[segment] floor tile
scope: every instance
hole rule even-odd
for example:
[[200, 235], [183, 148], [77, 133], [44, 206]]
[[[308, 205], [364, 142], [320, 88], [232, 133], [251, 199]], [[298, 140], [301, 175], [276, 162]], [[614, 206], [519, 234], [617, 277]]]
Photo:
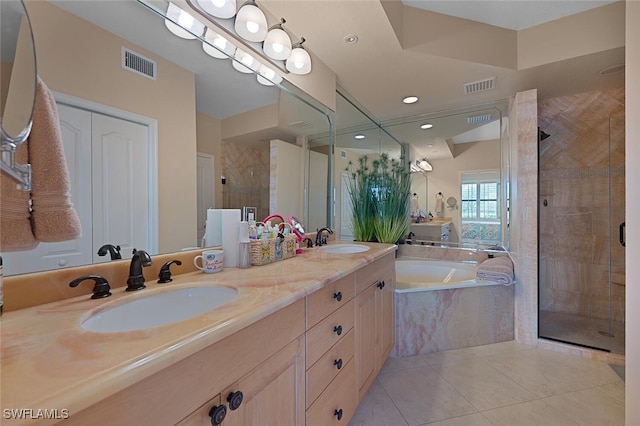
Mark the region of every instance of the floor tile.
[[389, 357], [384, 364], [381, 369], [381, 371], [387, 371], [400, 369], [422, 367], [426, 366], [427, 364], [426, 360], [422, 356], [418, 355], [418, 356], [407, 357], [403, 358], [397, 358]]
[[616, 382], [619, 380], [617, 376], [605, 363], [562, 353], [541, 349], [530, 350], [492, 355], [483, 358], [496, 369], [516, 382], [539, 398]]
[[482, 413], [490, 422], [494, 426], [582, 426], [560, 410], [547, 404], [542, 400], [537, 400], [485, 411]]
[[581, 426], [624, 426], [625, 423], [624, 402], [609, 396], [595, 388], [580, 391], [567, 393], [560, 395], [544, 399], [543, 401], [560, 411], [574, 420]]
[[619, 382], [605, 385], [597, 387], [596, 389], [615, 399], [620, 400], [623, 404], [625, 401], [625, 386], [624, 382]]
[[391, 371], [379, 373], [378, 380], [384, 389], [409, 425], [418, 425], [477, 412], [475, 408], [470, 404], [430, 367], [426, 367]]
[[451, 361], [462, 360], [475, 357], [477, 356], [468, 348], [458, 349], [421, 355], [422, 358], [430, 365], [447, 361]]
[[407, 423], [395, 406], [390, 398], [377, 380], [372, 383], [370, 388], [365, 395], [362, 402], [358, 407], [355, 414], [349, 424], [349, 426], [355, 426], [359, 425], [366, 426], [402, 426], [407, 425]]
[[483, 356], [492, 355], [500, 353], [515, 352], [532, 349], [534, 348], [534, 346], [530, 346], [515, 342], [516, 341], [507, 341], [509, 342], [504, 342], [480, 346], [468, 348], [466, 350], [478, 356]]
[[479, 413], [470, 415], [453, 418], [428, 424], [428, 426], [493, 426], [485, 417], [483, 414]]
[[480, 358], [469, 358], [459, 361], [446, 361], [432, 366], [445, 380], [476, 408], [480, 411], [535, 399], [533, 395], [511, 379], [504, 375]]

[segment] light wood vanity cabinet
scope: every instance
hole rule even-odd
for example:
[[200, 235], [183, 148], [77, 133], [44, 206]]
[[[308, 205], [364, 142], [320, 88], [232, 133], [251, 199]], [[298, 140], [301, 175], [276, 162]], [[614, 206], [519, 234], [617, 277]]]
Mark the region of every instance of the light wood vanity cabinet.
[[328, 285], [307, 297], [306, 368], [306, 422], [307, 426], [338, 424], [346, 424], [355, 411], [357, 400], [354, 363], [355, 309], [354, 299], [355, 293], [355, 273], [351, 274]]
[[356, 272], [357, 287], [356, 306], [356, 348], [356, 355], [358, 401], [364, 396], [392, 350], [394, 339], [394, 320], [395, 258], [392, 253], [383, 258], [361, 269]]

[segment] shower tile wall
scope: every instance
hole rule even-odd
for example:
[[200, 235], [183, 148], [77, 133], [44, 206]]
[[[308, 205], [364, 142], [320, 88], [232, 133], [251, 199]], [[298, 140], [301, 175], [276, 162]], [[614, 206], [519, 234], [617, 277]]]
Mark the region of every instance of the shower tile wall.
[[[611, 246], [612, 290], [612, 320], [624, 322], [624, 250], [618, 242], [618, 226], [624, 219], [624, 89], [589, 92], [539, 102], [539, 123], [541, 130], [552, 135], [540, 143], [540, 293], [540, 310], [577, 314], [600, 319], [609, 319], [609, 245]], [[609, 220], [609, 196], [611, 196], [611, 220]]]
[[245, 206], [256, 207], [258, 221], [269, 215], [269, 185], [270, 179], [269, 174], [270, 152], [268, 142], [264, 147], [256, 148], [236, 143], [224, 142], [222, 146], [222, 163], [223, 175], [226, 179], [226, 183], [223, 187], [223, 208], [236, 208], [240, 209]]

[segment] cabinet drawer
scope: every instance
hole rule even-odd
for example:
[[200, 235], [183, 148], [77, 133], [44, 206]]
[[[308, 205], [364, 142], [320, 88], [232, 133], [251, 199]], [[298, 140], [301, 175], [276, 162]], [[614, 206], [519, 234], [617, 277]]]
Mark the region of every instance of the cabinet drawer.
[[389, 254], [378, 260], [364, 267], [356, 272], [356, 287], [357, 285], [356, 293], [358, 294], [375, 282], [383, 279], [391, 274], [393, 274], [395, 270], [395, 253], [389, 253]]
[[332, 312], [345, 304], [354, 297], [355, 291], [355, 274], [351, 274], [328, 285], [312, 294], [307, 297], [307, 329], [312, 327]]
[[308, 331], [306, 335], [306, 342], [307, 366], [313, 365], [325, 352], [339, 341], [347, 332], [353, 328], [355, 319], [354, 301], [352, 300], [331, 314]]
[[341, 371], [349, 361], [353, 358], [355, 350], [355, 331], [351, 330], [330, 349], [314, 364], [308, 369], [306, 378], [307, 392], [306, 404], [308, 408], [316, 399], [326, 387]]
[[354, 361], [352, 360], [345, 366], [334, 380], [329, 385], [326, 389], [307, 411], [307, 426], [325, 426], [334, 424], [339, 425], [347, 425], [349, 420], [353, 415], [357, 404], [356, 400], [355, 377]]

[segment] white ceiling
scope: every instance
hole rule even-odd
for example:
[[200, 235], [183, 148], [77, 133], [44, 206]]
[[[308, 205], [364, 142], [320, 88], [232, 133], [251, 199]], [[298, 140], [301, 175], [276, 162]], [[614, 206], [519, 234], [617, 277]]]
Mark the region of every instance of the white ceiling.
[[514, 30], [520, 30], [608, 4], [617, 0], [512, 0], [508, 1], [500, 0], [401, 0], [404, 5], [444, 14]]

